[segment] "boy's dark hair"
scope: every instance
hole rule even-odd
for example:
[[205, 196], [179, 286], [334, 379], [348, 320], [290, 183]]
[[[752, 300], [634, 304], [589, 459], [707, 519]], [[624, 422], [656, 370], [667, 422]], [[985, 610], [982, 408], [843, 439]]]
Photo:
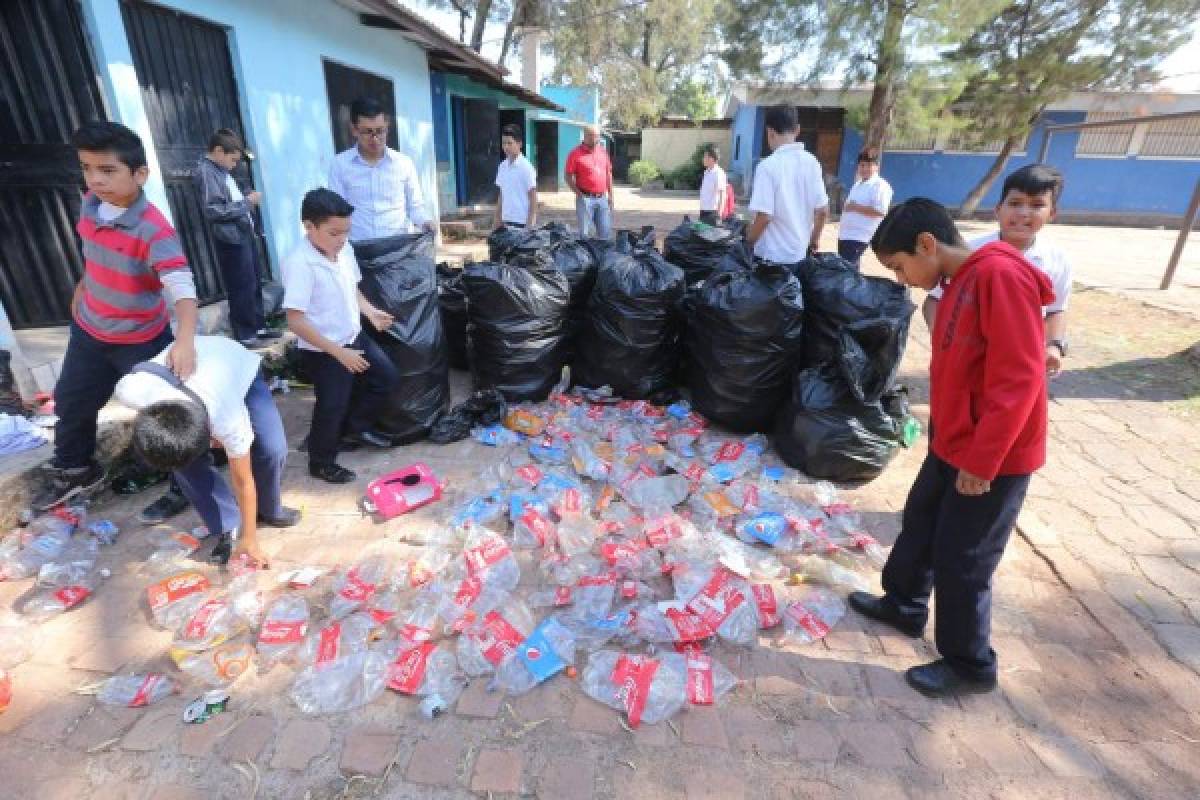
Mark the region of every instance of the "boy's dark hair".
[[502, 137], [507, 137], [511, 138], [519, 143], [522, 143], [522, 134], [520, 128], [515, 124], [507, 124], [502, 127], [501, 132]]
[[780, 134], [786, 134], [795, 131], [798, 126], [798, 116], [795, 106], [777, 105], [768, 108], [765, 115], [765, 125]]
[[184, 468], [209, 450], [211, 435], [207, 412], [194, 401], [179, 399], [156, 402], [140, 410], [134, 420], [132, 441], [135, 452], [146, 465], [155, 470], [167, 471]]
[[878, 163], [879, 159], [877, 151], [871, 148], [867, 148], [860, 151], [857, 158], [857, 163]]
[[715, 161], [719, 161], [720, 157], [720, 152], [718, 146], [712, 143], [706, 143], [703, 148], [703, 155], [706, 155], [710, 157]]
[[1064, 186], [1064, 178], [1061, 172], [1052, 166], [1044, 164], [1030, 164], [1016, 170], [1007, 176], [1004, 180], [1000, 197], [1002, 203], [1010, 190], [1016, 190], [1031, 196], [1051, 192], [1052, 202], [1056, 207]]
[[319, 225], [332, 217], [346, 218], [352, 215], [355, 208], [350, 204], [339, 194], [326, 188], [319, 188], [310, 191], [303, 197], [301, 212], [302, 221], [310, 222], [315, 225]]
[[882, 220], [871, 240], [871, 247], [878, 256], [886, 256], [900, 253], [915, 254], [918, 234], [929, 233], [940, 243], [964, 248], [964, 242], [950, 214], [944, 206], [928, 198], [916, 197], [905, 201], [893, 207]]
[[234, 130], [227, 128], [219, 128], [209, 138], [207, 147], [210, 152], [219, 147], [226, 153], [238, 152], [245, 153], [245, 146], [240, 136]]
[[79, 150], [95, 153], [110, 152], [133, 171], [147, 166], [146, 153], [140, 137], [130, 129], [120, 123], [98, 120], [94, 120], [83, 124], [72, 134], [71, 145]]
[[353, 101], [350, 107], [350, 118], [351, 124], [356, 125], [360, 118], [373, 118], [386, 113], [382, 104], [377, 100], [371, 97], [360, 97]]

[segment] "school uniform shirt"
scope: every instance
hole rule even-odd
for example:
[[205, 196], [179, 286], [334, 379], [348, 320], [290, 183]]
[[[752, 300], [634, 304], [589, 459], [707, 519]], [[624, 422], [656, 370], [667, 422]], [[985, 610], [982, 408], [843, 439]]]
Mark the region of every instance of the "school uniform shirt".
[[[212, 437], [218, 441], [230, 456], [239, 457], [249, 454], [255, 436], [244, 398], [260, 372], [261, 358], [232, 339], [219, 336], [197, 335], [195, 339], [196, 370], [183, 384], [200, 398], [207, 411]], [[115, 390], [115, 398], [125, 406], [137, 410], [165, 400], [192, 400], [189, 396], [160, 377], [150, 373], [132, 373], [120, 379]], [[167, 349], [150, 360], [165, 366]]]
[[[339, 345], [349, 345], [361, 332], [360, 313], [357, 298], [357, 289], [361, 276], [352, 248], [345, 245], [333, 262], [319, 251], [306, 239], [281, 262], [281, 271], [284, 288], [283, 308], [301, 311], [321, 335]], [[299, 338], [298, 345], [301, 349], [320, 352], [318, 348]]]
[[[1038, 235], [1030, 247], [1022, 253], [1029, 262], [1046, 274], [1052, 284], [1055, 296], [1053, 301], [1043, 308], [1043, 317], [1050, 313], [1063, 312], [1067, 311], [1072, 285], [1072, 268], [1063, 251], [1044, 237]], [[968, 246], [973, 250], [1001, 239], [998, 231], [969, 240]], [[928, 295], [939, 300], [943, 294], [943, 287], [937, 286]]]
[[976, 250], [947, 284], [932, 333], [931, 390], [932, 450], [939, 458], [988, 481], [999, 475], [1028, 475], [1045, 463], [1047, 424], [1047, 398], [1042, 307], [1054, 300], [1050, 279], [1007, 243], [995, 242]]
[[[889, 209], [893, 195], [892, 186], [877, 173], [866, 180], [857, 180], [846, 198], [846, 204], [855, 203], [874, 209], [885, 215]], [[860, 242], [869, 242], [882, 220], [882, 217], [873, 217], [854, 211], [843, 211], [839, 225], [839, 239]]]
[[413, 161], [407, 156], [387, 147], [379, 161], [372, 165], [363, 159], [356, 146], [336, 155], [331, 166], [328, 183], [330, 189], [338, 193], [355, 208], [351, 222], [350, 240], [355, 242], [410, 233], [412, 225], [420, 225], [431, 220], [425, 209], [418, 178]]
[[723, 190], [727, 190], [728, 184], [725, 172], [718, 164], [705, 171], [700, 192], [700, 211], [706, 211], [719, 212], [718, 201], [719, 193]]
[[770, 216], [770, 221], [754, 248], [754, 255], [772, 262], [788, 264], [798, 262], [806, 258], [812, 235], [814, 211], [829, 206], [820, 165], [816, 158], [806, 151], [802, 143], [796, 142], [783, 145], [759, 164], [754, 176], [749, 209], [752, 213], [762, 212]]
[[515, 159], [505, 158], [498, 167], [495, 184], [500, 190], [502, 209], [502, 220], [523, 225], [527, 222], [530, 209], [529, 191], [536, 188], [536, 172], [533, 166], [523, 154], [518, 154]]

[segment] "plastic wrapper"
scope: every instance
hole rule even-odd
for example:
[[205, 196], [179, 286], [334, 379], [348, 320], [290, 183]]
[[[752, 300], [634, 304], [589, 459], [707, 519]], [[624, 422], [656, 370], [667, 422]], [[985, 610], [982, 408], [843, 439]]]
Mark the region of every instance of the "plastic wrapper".
[[166, 675], [151, 673], [149, 674], [125, 674], [112, 676], [101, 685], [97, 697], [99, 702], [106, 705], [135, 708], [150, 705], [163, 699], [178, 691], [177, 684]]
[[382, 653], [371, 651], [359, 651], [322, 666], [309, 666], [298, 673], [290, 691], [291, 698], [302, 711], [309, 714], [342, 712], [357, 709], [377, 699], [383, 692], [387, 684], [388, 660]]
[[258, 654], [267, 665], [293, 659], [303, 643], [308, 631], [310, 616], [308, 604], [304, 598], [297, 595], [288, 594], [279, 598], [272, 603], [267, 611], [260, 628], [257, 643]]

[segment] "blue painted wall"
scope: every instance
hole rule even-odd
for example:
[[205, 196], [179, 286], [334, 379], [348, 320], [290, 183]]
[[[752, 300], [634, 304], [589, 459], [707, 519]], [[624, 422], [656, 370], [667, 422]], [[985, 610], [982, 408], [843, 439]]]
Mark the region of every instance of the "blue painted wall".
[[[1079, 132], [1062, 132], [1052, 137], [1047, 160], [1064, 173], [1065, 187], [1059, 206], [1060, 210], [1078, 212], [1183, 214], [1200, 173], [1200, 159], [1129, 157], [1098, 157], [1076, 156]], [[950, 206], [959, 205], [995, 159], [987, 154], [889, 152], [885, 153], [882, 173], [894, 189], [897, 202], [913, 196], [926, 196]], [[1044, 125], [1083, 121], [1085, 112], [1049, 112], [1032, 131], [1025, 152], [1010, 157], [1002, 174], [985, 197], [981, 209], [997, 205], [1004, 175], [1035, 160], [1044, 136]], [[839, 164], [839, 180], [848, 188], [853, 185], [856, 158], [864, 140], [860, 131], [847, 128]]]
[[749, 185], [749, 179], [753, 172], [754, 166], [761, 155], [762, 128], [765, 112], [760, 106], [741, 105], [735, 114], [732, 127], [732, 150], [730, 158], [731, 162], [729, 176], [740, 188], [743, 193]]
[[[438, 207], [435, 177], [434, 126], [426, 53], [394, 32], [362, 26], [354, 13], [328, 0], [305, 2], [302, 14], [291, 0], [159, 0], [161, 4], [230, 28], [230, 48], [241, 97], [248, 146], [256, 153], [255, 179], [263, 194], [262, 209], [272, 260], [276, 262], [299, 242], [304, 233], [298, 216], [303, 193], [325, 183], [334, 150], [322, 57], [388, 78], [393, 82], [400, 150], [414, 159], [428, 209], [436, 216]], [[117, 0], [84, 0], [89, 30], [104, 85], [115, 118], [135, 129], [150, 144], [148, 125]], [[165, 212], [170, 214], [152, 146], [147, 148], [153, 173], [146, 191]]]
[[[564, 108], [564, 112], [539, 111], [539, 118], [543, 119], [558, 118], [586, 124], [596, 124], [600, 117], [599, 89], [592, 87], [579, 87], [548, 85], [542, 85], [541, 92], [544, 96]], [[558, 176], [561, 184], [565, 170], [567, 156], [572, 149], [582, 142], [582, 129], [578, 124], [560, 123], [558, 142]]]

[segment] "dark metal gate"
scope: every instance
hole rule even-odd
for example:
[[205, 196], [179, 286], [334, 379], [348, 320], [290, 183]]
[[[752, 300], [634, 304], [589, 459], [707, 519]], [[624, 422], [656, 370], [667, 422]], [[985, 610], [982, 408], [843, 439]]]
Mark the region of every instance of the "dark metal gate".
[[503, 157], [500, 142], [498, 104], [493, 100], [453, 96], [452, 101], [452, 112], [455, 116], [455, 128], [461, 134], [456, 143], [456, 166], [458, 173], [458, 198], [460, 205], [475, 205], [491, 203], [495, 197], [495, 182], [496, 170]]
[[[224, 293], [214, 250], [203, 216], [200, 198], [193, 184], [192, 173], [205, 153], [208, 139], [217, 128], [229, 127], [245, 137], [226, 28], [182, 13], [135, 0], [123, 0], [121, 10], [174, 222], [194, 274], [201, 303], [223, 299]], [[253, 182], [244, 161], [237, 176], [243, 187]], [[259, 245], [260, 265], [267, 265], [260, 237]]]
[[5, 0], [0, 3], [0, 297], [15, 329], [62, 324], [69, 320], [71, 296], [84, 268], [74, 227], [78, 217], [82, 180], [77, 155], [68, 143], [70, 135], [82, 122], [106, 116], [99, 84], [82, 26], [80, 6], [76, 0]]
[[535, 143], [537, 178], [537, 187], [540, 192], [557, 192], [559, 187], [558, 166], [558, 127], [559, 123], [550, 121], [536, 121], [535, 126]]

